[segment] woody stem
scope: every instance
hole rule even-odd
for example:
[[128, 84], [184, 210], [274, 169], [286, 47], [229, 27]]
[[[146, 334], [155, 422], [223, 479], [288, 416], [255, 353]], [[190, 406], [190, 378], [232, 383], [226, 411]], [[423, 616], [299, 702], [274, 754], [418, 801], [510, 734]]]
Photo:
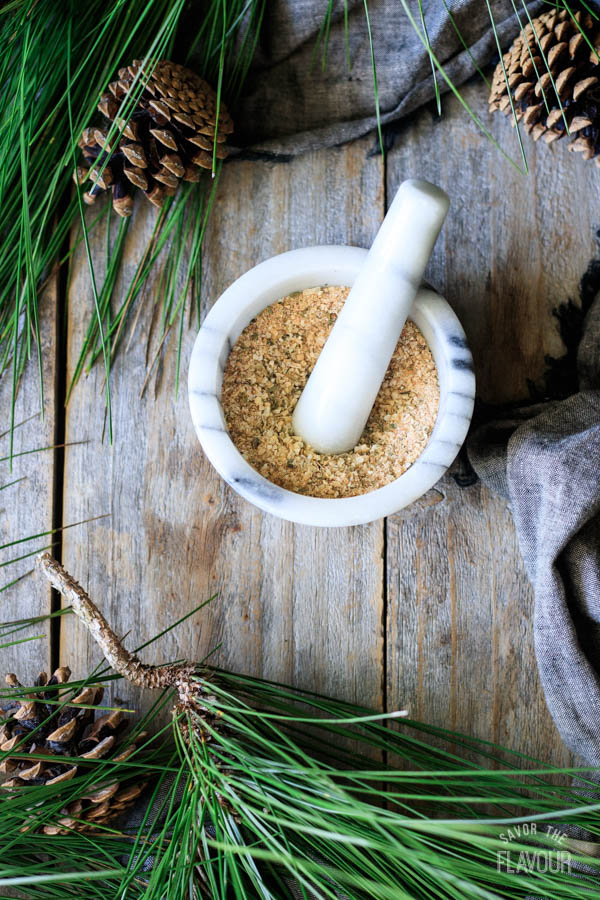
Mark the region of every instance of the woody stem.
[[122, 643], [87, 593], [50, 553], [45, 552], [37, 557], [37, 565], [47, 578], [52, 586], [72, 605], [73, 610], [86, 627], [101, 649], [107, 661], [113, 669], [134, 684], [143, 687], [157, 689], [173, 686], [183, 677], [189, 676], [193, 668], [186, 664], [168, 665], [160, 667], [144, 664], [136, 656], [125, 649]]

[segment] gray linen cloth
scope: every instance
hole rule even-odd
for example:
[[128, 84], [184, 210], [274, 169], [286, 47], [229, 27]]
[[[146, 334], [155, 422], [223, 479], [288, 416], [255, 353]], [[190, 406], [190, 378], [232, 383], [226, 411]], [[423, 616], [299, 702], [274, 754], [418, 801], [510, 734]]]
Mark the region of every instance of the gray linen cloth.
[[[266, 17], [242, 102], [235, 139], [240, 145], [268, 155], [290, 156], [321, 147], [335, 145], [365, 135], [376, 127], [373, 76], [364, 0], [348, 0], [348, 50], [351, 64], [348, 68], [344, 0], [333, 0], [326, 61], [323, 68], [324, 39], [317, 43], [328, 5], [324, 0], [268, 0]], [[430, 57], [415, 32], [400, 0], [368, 0], [382, 123], [393, 123], [435, 97]], [[454, 83], [459, 86], [476, 72], [476, 66], [486, 66], [498, 53], [486, 0], [421, 0], [428, 36], [436, 56]], [[499, 40], [504, 50], [520, 29], [512, 0], [492, 0], [491, 6]], [[420, 25], [419, 4], [414, 0], [407, 0], [408, 8]], [[515, 4], [523, 25], [528, 18], [521, 2]], [[531, 14], [543, 7], [540, 2], [527, 4]], [[440, 93], [449, 91], [445, 82], [438, 74]]]
[[549, 709], [567, 746], [592, 765], [600, 765], [600, 294], [587, 314], [577, 358], [580, 391], [563, 400], [517, 410], [512, 415], [477, 429], [468, 440], [468, 457], [482, 481], [509, 499], [516, 526], [520, 548], [535, 595], [534, 624], [535, 646], [540, 675]]

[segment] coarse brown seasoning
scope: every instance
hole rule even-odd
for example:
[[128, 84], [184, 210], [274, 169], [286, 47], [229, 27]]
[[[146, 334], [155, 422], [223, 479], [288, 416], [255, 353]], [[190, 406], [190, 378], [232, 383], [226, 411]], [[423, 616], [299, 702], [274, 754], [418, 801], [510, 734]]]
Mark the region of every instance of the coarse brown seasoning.
[[297, 402], [349, 291], [349, 287], [325, 285], [292, 293], [264, 310], [245, 328], [229, 355], [223, 379], [222, 404], [230, 436], [248, 463], [270, 481], [294, 492], [321, 498], [338, 498], [359, 495], [384, 486], [404, 473], [423, 451], [434, 427], [439, 404], [439, 388], [435, 364], [430, 350], [421, 332], [410, 320], [406, 323], [359, 444], [351, 451], [337, 455], [320, 454], [293, 432], [292, 417]]

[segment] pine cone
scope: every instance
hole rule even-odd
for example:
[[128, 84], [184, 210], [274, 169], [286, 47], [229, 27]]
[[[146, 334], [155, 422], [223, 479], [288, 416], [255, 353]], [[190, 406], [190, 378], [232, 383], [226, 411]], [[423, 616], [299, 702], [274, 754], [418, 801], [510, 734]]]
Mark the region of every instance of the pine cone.
[[[566, 9], [546, 12], [526, 25], [503, 58], [504, 65], [517, 119], [523, 121], [525, 129], [537, 142], [542, 136], [548, 145], [566, 134], [565, 118], [568, 125], [569, 134], [576, 136], [569, 146], [570, 150], [583, 153], [585, 159], [594, 158], [600, 166], [600, 22], [583, 9], [576, 11], [574, 20]], [[490, 111], [501, 110], [508, 115], [513, 115], [502, 64], [495, 69], [490, 97]]]
[[[46, 758], [31, 761], [21, 758], [5, 757], [0, 764], [0, 772], [8, 777], [1, 786], [13, 791], [27, 785], [51, 785], [69, 781], [86, 770], [86, 761], [105, 758], [120, 762], [132, 754], [146, 733], [139, 733], [131, 743], [121, 738], [128, 724], [120, 709], [95, 718], [94, 709], [81, 708], [81, 704], [97, 705], [102, 701], [103, 687], [95, 685], [83, 688], [58, 714], [49, 719], [56, 710], [55, 701], [60, 699], [60, 691], [56, 689], [28, 693], [27, 698], [16, 699], [0, 712], [0, 753], [4, 754], [18, 746], [18, 753], [32, 753]], [[91, 792], [84, 792], [66, 806], [55, 824], [45, 824], [42, 829], [45, 834], [59, 834], [69, 831], [92, 832], [97, 825], [104, 825], [125, 813], [133, 804], [146, 785], [133, 782], [122, 787], [118, 781], [101, 785]], [[40, 674], [34, 686], [41, 688], [65, 684], [71, 675], [68, 667], [60, 667], [49, 680], [45, 672]], [[22, 688], [15, 675], [8, 674], [5, 681], [13, 687]], [[80, 762], [62, 762], [61, 757], [79, 758]]]
[[181, 180], [195, 182], [199, 180], [201, 168], [212, 169], [215, 139], [217, 145], [216, 156], [221, 159], [228, 155], [223, 145], [233, 128], [233, 123], [224, 105], [220, 102], [217, 126], [216, 107], [217, 96], [210, 85], [189, 69], [167, 60], [158, 61], [111, 155], [107, 140], [111, 123], [115, 121], [120, 129], [124, 124], [117, 113], [123, 100], [139, 90], [139, 83], [133, 84], [135, 78], [144, 76], [143, 64], [136, 59], [132, 65], [119, 70], [119, 78], [109, 84], [109, 92], [102, 95], [98, 108], [108, 122], [101, 128], [85, 128], [79, 142], [86, 165], [77, 167], [74, 178], [81, 185], [89, 176], [94, 184], [84, 196], [86, 202], [93, 203], [101, 192], [112, 188], [114, 210], [121, 216], [130, 216], [133, 208], [132, 189], [137, 186], [156, 207], [162, 206], [165, 196], [174, 194]]

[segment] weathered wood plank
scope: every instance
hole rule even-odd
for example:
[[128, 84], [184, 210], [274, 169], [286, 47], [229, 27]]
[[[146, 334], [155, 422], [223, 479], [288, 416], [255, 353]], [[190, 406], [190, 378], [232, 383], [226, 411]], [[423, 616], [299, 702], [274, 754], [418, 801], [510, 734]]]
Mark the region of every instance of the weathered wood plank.
[[[0, 486], [7, 485], [0, 493], [0, 544], [48, 531], [53, 528], [55, 453], [52, 449], [29, 455], [15, 456], [11, 472], [10, 461], [0, 462]], [[25, 372], [18, 391], [15, 414], [14, 449], [15, 454], [55, 445], [56, 439], [55, 393], [57, 340], [56, 283], [54, 279], [40, 300], [40, 326], [42, 334], [44, 413], [42, 418], [40, 387], [37, 359], [33, 358]], [[29, 557], [2, 568], [1, 587], [25, 576], [0, 594], [2, 622], [48, 614], [51, 610], [51, 590], [36, 575], [26, 574], [34, 568], [35, 556]], [[31, 683], [40, 670], [48, 670], [51, 663], [50, 624], [25, 629], [6, 640], [45, 634], [45, 638], [1, 650], [1, 672], [16, 672], [23, 683]], [[0, 381], [0, 408], [3, 412], [0, 443], [0, 457], [8, 457], [10, 448], [10, 419], [12, 375], [7, 371]], [[4, 563], [40, 548], [56, 539], [50, 535], [18, 544], [2, 551], [0, 561]], [[17, 479], [24, 479], [9, 486]]]
[[[204, 458], [192, 428], [184, 385], [174, 398], [172, 346], [159, 390], [151, 386], [141, 400], [137, 397], [144, 377], [145, 347], [142, 338], [150, 313], [143, 313], [132, 350], [118, 361], [113, 382], [115, 443], [112, 448], [100, 442], [103, 402], [99, 366], [76, 390], [68, 409], [67, 434], [89, 437], [89, 444], [67, 450], [65, 481], [65, 519], [110, 513], [111, 519], [89, 524], [85, 536], [65, 536], [64, 559], [67, 566], [89, 589], [121, 633], [130, 632], [130, 647], [151, 637], [213, 593], [219, 594], [213, 604], [144, 653], [145, 659], [200, 658], [218, 643], [222, 647], [213, 659], [223, 665], [382, 706], [383, 523], [351, 529], [326, 531], [297, 527], [260, 513], [225, 486]], [[278, 165], [235, 161], [224, 168], [205, 249], [204, 305], [209, 306], [228, 284], [254, 264], [275, 253], [298, 246], [329, 242], [369, 245], [383, 214], [383, 170], [380, 158], [367, 158], [370, 140]], [[90, 300], [84, 261], [79, 257], [71, 288], [69, 366], [72, 370]], [[98, 661], [98, 653], [75, 622], [63, 622], [61, 658], [75, 660], [80, 673]], [[140, 204], [136, 214], [134, 238], [126, 250], [127, 265], [132, 267], [153, 220], [153, 212]], [[196, 329], [187, 329], [182, 343], [185, 372]]]
[[[526, 140], [531, 175], [521, 176], [478, 131], [454, 99], [447, 99], [442, 121], [425, 109], [406, 124], [388, 158], [388, 198], [405, 177], [423, 176], [446, 187], [452, 198], [451, 211], [427, 276], [449, 300], [465, 326], [475, 358], [479, 396], [492, 404], [527, 397], [527, 380], [541, 382], [547, 353], [558, 357], [564, 352], [551, 311], [559, 303], [577, 295], [578, 283], [594, 253], [600, 173], [557, 142], [549, 149]], [[428, 500], [389, 519], [387, 536], [388, 558], [388, 703], [410, 703], [416, 716], [434, 724], [466, 731], [558, 764], [567, 764], [569, 759], [546, 708], [537, 673], [533, 645], [533, 597], [518, 550], [515, 531], [506, 503], [479, 485], [462, 492], [447, 476]], [[514, 156], [519, 153], [513, 130], [502, 117], [494, 118], [491, 126], [501, 145]], [[467, 88], [468, 102], [487, 121], [485, 89], [479, 84]]]

